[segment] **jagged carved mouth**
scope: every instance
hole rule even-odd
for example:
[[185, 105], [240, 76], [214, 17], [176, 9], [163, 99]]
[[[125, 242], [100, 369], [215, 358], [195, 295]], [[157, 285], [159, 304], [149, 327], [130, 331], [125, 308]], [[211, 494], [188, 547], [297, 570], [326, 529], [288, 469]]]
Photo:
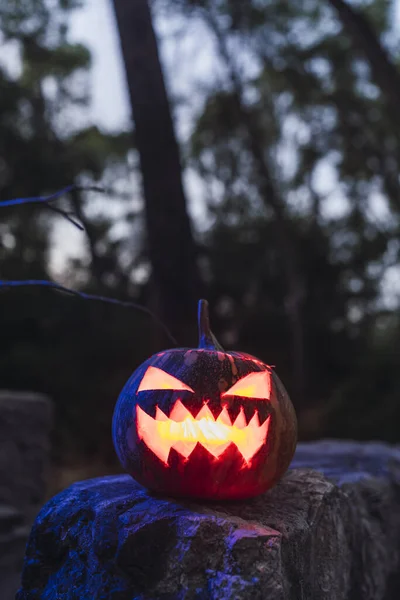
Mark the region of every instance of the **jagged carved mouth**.
[[172, 409], [169, 417], [157, 406], [155, 418], [151, 417], [137, 405], [137, 426], [138, 436], [159, 459], [166, 463], [172, 447], [186, 459], [190, 457], [197, 444], [200, 444], [217, 459], [221, 456], [230, 444], [234, 444], [242, 455], [245, 463], [249, 464], [251, 460], [265, 442], [267, 437], [270, 420], [270, 416], [260, 425], [258, 414], [256, 410], [248, 423], [242, 408], [233, 423], [225, 406], [216, 419], [205, 403], [195, 418], [181, 401], [177, 400]]

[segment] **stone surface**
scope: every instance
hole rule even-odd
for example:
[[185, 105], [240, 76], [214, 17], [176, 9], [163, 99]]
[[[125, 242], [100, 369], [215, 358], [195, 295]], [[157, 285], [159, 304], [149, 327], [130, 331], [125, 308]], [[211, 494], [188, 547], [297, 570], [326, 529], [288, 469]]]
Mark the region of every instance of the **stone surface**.
[[83, 599], [140, 600], [399, 600], [400, 590], [400, 450], [380, 444], [321, 442], [300, 445], [291, 469], [277, 486], [262, 496], [247, 502], [196, 504], [152, 496], [127, 476], [106, 477], [77, 483], [55, 497], [42, 509], [33, 528], [27, 550], [21, 588], [16, 600], [79, 600]]
[[23, 392], [12, 392], [0, 391], [0, 600], [14, 600], [20, 581], [23, 558], [26, 544], [32, 524], [43, 502], [46, 484], [46, 469], [49, 458], [49, 436], [52, 418], [51, 403], [48, 398], [42, 395]]
[[0, 588], [1, 592], [0, 597], [3, 600], [13, 599], [19, 586], [25, 548], [27, 540], [29, 535], [30, 527], [24, 524], [24, 516], [17, 510], [11, 506], [0, 505]]
[[46, 469], [49, 457], [49, 434], [52, 421], [51, 401], [44, 395], [25, 392], [0, 391], [0, 502], [17, 508], [29, 519], [33, 520], [43, 500], [45, 485]]

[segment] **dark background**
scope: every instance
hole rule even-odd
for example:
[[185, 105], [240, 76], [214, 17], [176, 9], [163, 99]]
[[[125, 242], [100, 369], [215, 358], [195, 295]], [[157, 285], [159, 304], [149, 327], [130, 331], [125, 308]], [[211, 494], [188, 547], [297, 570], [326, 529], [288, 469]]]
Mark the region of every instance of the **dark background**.
[[[51, 265], [54, 244], [64, 250], [77, 239], [71, 224], [59, 225], [62, 217], [39, 204], [0, 209], [0, 276], [2, 280], [53, 279], [79, 290], [137, 302], [159, 314], [182, 345], [196, 346], [196, 302], [199, 297], [209, 298], [214, 331], [224, 347], [247, 351], [273, 365], [289, 391], [298, 414], [301, 440], [323, 436], [400, 441], [399, 261], [400, 171], [400, 9], [396, 0], [156, 0], [112, 1], [133, 118], [132, 129], [111, 133], [83, 118], [90, 111], [91, 57], [88, 49], [70, 40], [70, 16], [85, 3], [72, 0], [11, 0], [0, 2], [0, 43], [4, 51], [0, 65], [0, 200], [50, 193], [70, 184], [104, 184], [108, 193], [75, 191], [64, 196], [56, 205], [73, 212], [84, 226], [81, 253]], [[172, 344], [150, 318], [136, 310], [78, 299], [43, 288], [1, 288], [0, 293], [0, 388], [44, 392], [52, 397], [55, 409], [53, 440], [54, 490], [74, 478], [118, 470], [110, 436], [111, 417], [118, 394], [131, 372], [149, 355]], [[214, 50], [207, 81], [182, 98], [168, 92], [153, 29], [160, 21], [178, 35], [207, 36]], [[199, 184], [197, 216], [187, 213], [194, 187], [181, 184], [188, 174]], [[191, 111], [185, 127], [178, 127], [185, 110]]]

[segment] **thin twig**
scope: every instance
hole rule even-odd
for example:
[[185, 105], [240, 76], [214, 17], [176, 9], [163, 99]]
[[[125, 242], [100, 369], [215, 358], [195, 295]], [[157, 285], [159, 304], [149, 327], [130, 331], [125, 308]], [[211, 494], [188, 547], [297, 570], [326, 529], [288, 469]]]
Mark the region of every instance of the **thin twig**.
[[[44, 280], [13, 280], [9, 281], [5, 280], [0, 280], [0, 287], [6, 288], [11, 287], [42, 286], [51, 288], [61, 292], [79, 297], [86, 300], [94, 300], [125, 307], [134, 308], [150, 316], [157, 325], [162, 329], [173, 344], [178, 347], [178, 343], [172, 335], [167, 327], [150, 309], [130, 301], [122, 301], [112, 298], [89, 294], [67, 288], [55, 282]], [[0, 207], [6, 207], [32, 203], [40, 203], [45, 204], [48, 208], [65, 217], [68, 221], [79, 229], [84, 230], [83, 226], [72, 218], [70, 213], [50, 204], [61, 196], [74, 190], [85, 191], [95, 191], [103, 193], [108, 192], [105, 188], [97, 186], [81, 186], [73, 184], [47, 196], [39, 196], [13, 199], [0, 202]]]
[[74, 190], [85, 191], [96, 191], [101, 193], [105, 193], [107, 192], [106, 188], [99, 186], [80, 186], [76, 184], [72, 184], [64, 188], [47, 196], [37, 196], [22, 198], [13, 199], [13, 200], [0, 201], [0, 207], [17, 205], [29, 203], [47, 203], [51, 202], [55, 200], [61, 196]]
[[67, 294], [73, 295], [85, 300], [94, 300], [112, 304], [129, 308], [134, 308], [150, 316], [153, 320], [165, 333], [172, 343], [178, 347], [178, 343], [164, 323], [151, 311], [145, 307], [130, 301], [122, 301], [112, 298], [89, 294], [75, 290], [73, 290], [55, 282], [44, 280], [0, 280], [0, 288], [14, 287], [37, 286], [48, 287]]
[[83, 225], [79, 223], [72, 218], [70, 213], [52, 205], [51, 203], [58, 199], [61, 196], [74, 190], [85, 191], [95, 191], [101, 193], [105, 193], [108, 191], [104, 188], [99, 186], [81, 186], [74, 184], [72, 184], [48, 196], [37, 196], [13, 199], [13, 200], [0, 201], [0, 208], [25, 204], [38, 203], [43, 204], [50, 209], [66, 218], [69, 222], [80, 230], [84, 231]]
[[54, 212], [61, 215], [65, 218], [73, 225], [81, 231], [85, 231], [85, 230], [84, 226], [73, 219], [69, 213], [59, 208], [54, 206], [47, 202], [46, 206]]

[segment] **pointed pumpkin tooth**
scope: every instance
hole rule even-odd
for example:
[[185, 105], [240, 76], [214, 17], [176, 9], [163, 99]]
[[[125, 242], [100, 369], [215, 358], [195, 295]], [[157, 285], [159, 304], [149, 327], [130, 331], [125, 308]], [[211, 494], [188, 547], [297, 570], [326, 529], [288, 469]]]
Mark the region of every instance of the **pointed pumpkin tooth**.
[[230, 402], [226, 404], [226, 407], [232, 424], [234, 423], [240, 413], [240, 403], [238, 402], [234, 402], [232, 403]]
[[269, 417], [262, 426], [259, 426], [258, 421], [258, 416], [257, 412], [246, 429], [246, 438], [244, 442], [236, 445], [238, 448], [246, 462], [249, 463], [253, 457], [265, 443], [267, 437], [270, 419]]
[[192, 442], [178, 441], [173, 444], [173, 448], [186, 459], [191, 455], [197, 444], [197, 442]]
[[227, 448], [231, 443], [232, 442], [228, 442], [224, 444], [218, 446], [202, 442], [202, 446], [211, 454], [216, 458], [219, 458], [220, 455], [224, 453]]
[[265, 439], [267, 438], [269, 428], [270, 424], [270, 415], [264, 422], [263, 424], [259, 426], [260, 435]]
[[156, 409], [155, 421], [167, 421], [169, 420], [166, 414], [157, 406]]
[[258, 415], [258, 411], [256, 410], [254, 413], [254, 414], [248, 425], [249, 427], [254, 428], [259, 428], [260, 426], [260, 424]]
[[206, 418], [204, 419], [215, 421], [214, 415], [213, 414], [206, 403], [203, 406], [198, 413], [195, 418], [198, 422], [201, 419]]
[[247, 425], [250, 422], [254, 415], [255, 410], [257, 410], [255, 406], [255, 402], [260, 402], [258, 401], [248, 401], [250, 402], [245, 402], [243, 409]]
[[245, 416], [243, 408], [241, 408], [239, 413], [233, 425], [238, 428], [241, 429], [247, 428], [246, 427], [247, 425]]
[[192, 415], [188, 409], [184, 406], [180, 400], [177, 400], [173, 407], [169, 417], [172, 420], [176, 422], [180, 422], [186, 420], [186, 419], [193, 420], [194, 420], [193, 416]]
[[229, 426], [232, 426], [232, 422], [228, 411], [226, 406], [224, 406], [224, 407], [217, 419], [216, 422], [219, 423]]
[[146, 445], [159, 459], [165, 463], [168, 463], [168, 458], [172, 444], [169, 440], [161, 438], [159, 428], [163, 426], [163, 422], [158, 422], [150, 416], [137, 405], [137, 429], [139, 437]]

